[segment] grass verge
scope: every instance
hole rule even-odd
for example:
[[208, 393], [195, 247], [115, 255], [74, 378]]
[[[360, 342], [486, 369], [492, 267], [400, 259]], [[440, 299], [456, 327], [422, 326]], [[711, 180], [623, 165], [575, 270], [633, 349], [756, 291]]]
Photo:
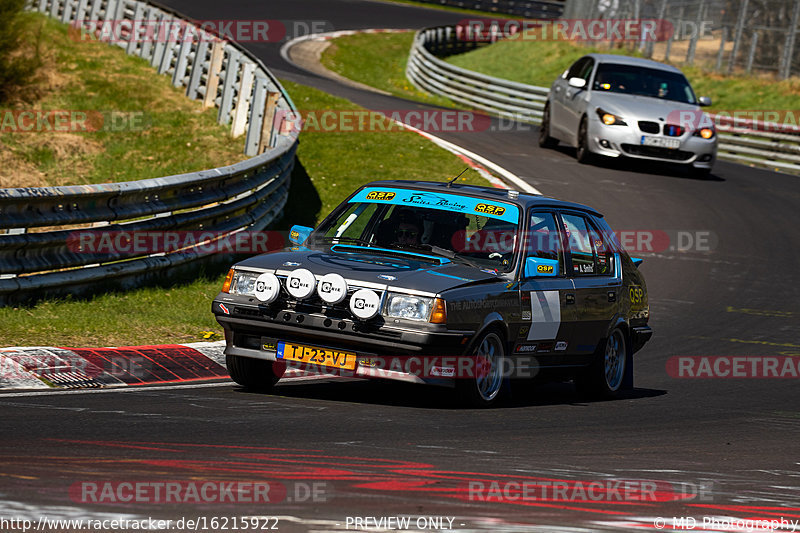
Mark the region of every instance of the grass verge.
[[[244, 159], [242, 139], [231, 139], [228, 135], [229, 127], [216, 124], [217, 109], [202, 110], [200, 102], [187, 99], [183, 90], [173, 87], [169, 76], [160, 75], [143, 59], [128, 55], [119, 47], [81, 38], [80, 34], [61, 23], [40, 14], [29, 13], [28, 31], [31, 43], [39, 38], [42, 63], [35, 88], [13, 97], [4, 110], [0, 108], [0, 187], [25, 187], [116, 182], [178, 174], [231, 164]], [[19, 126], [30, 127], [16, 118], [20, 112], [32, 110], [67, 112], [73, 123], [56, 131], [40, 123], [25, 131]], [[84, 126], [91, 131], [79, 131]]]
[[[208, 337], [208, 331], [221, 335], [222, 331], [211, 315], [210, 303], [221, 287], [223, 276], [219, 273], [210, 273], [174, 286], [143, 288], [122, 293], [101, 294], [89, 300], [70, 300], [46, 301], [30, 307], [0, 308], [0, 322], [3, 326], [0, 336], [0, 346], [48, 345], [80, 347], [113, 346], [201, 341]], [[463, 162], [415, 133], [404, 131], [370, 132], [342, 131], [338, 132], [308, 131], [302, 134], [286, 218], [275, 226], [282, 230], [295, 223], [313, 225], [359, 185], [377, 179], [411, 179], [446, 180], [464, 170]], [[359, 110], [353, 103], [305, 86], [283, 82], [297, 106], [305, 110]], [[470, 169], [459, 181], [465, 183], [486, 184], [478, 174]]]
[[409, 54], [414, 37], [414, 32], [399, 33], [359, 34], [344, 36], [332, 40], [330, 46], [322, 53], [321, 62], [323, 66], [347, 78], [387, 92], [396, 96], [439, 106], [452, 107], [459, 105], [446, 98], [419, 90], [406, 78], [405, 72]]

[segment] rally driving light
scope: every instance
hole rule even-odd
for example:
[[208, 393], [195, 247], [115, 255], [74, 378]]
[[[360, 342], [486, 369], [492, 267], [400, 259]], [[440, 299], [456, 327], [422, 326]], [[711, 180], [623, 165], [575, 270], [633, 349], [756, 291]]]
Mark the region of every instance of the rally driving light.
[[610, 113], [606, 112], [600, 108], [598, 108], [597, 113], [601, 120], [604, 124], [609, 126], [614, 125], [627, 125], [625, 121], [620, 117]]

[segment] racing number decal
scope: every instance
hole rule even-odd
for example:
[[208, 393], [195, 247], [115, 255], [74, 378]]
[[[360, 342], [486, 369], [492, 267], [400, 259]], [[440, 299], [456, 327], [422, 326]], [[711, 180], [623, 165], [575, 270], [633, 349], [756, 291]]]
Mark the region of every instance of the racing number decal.
[[480, 203], [476, 205], [474, 209], [476, 212], [488, 214], [492, 215], [501, 216], [505, 213], [506, 209], [505, 207], [489, 204]]

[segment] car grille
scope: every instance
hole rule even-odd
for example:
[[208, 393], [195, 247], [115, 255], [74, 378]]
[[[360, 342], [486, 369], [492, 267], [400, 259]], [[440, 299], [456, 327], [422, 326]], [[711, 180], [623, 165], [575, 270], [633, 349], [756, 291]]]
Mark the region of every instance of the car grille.
[[643, 121], [639, 121], [638, 124], [641, 131], [645, 133], [656, 134], [660, 133], [660, 126], [657, 122]]
[[663, 130], [663, 135], [673, 137], [677, 137], [682, 136], [685, 131], [683, 127], [677, 125], [665, 124]]
[[626, 144], [622, 144], [621, 147], [627, 153], [632, 155], [657, 158], [678, 161], [685, 161], [690, 159], [694, 154], [691, 152], [681, 150], [677, 150], [660, 147]]

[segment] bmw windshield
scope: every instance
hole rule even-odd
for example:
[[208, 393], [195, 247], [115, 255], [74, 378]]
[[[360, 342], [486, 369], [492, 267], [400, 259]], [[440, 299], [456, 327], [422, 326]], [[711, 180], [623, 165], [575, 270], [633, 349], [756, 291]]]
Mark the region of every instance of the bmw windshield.
[[597, 69], [592, 87], [594, 91], [618, 93], [649, 97], [689, 104], [696, 104], [696, 99], [694, 93], [685, 77], [680, 73], [638, 66], [607, 63], [601, 63]]
[[484, 269], [507, 272], [513, 269], [519, 224], [519, 208], [514, 204], [456, 194], [383, 187], [368, 187], [360, 191], [334, 211], [310, 237], [309, 243], [370, 248], [370, 252], [383, 253], [399, 252], [446, 258]]

